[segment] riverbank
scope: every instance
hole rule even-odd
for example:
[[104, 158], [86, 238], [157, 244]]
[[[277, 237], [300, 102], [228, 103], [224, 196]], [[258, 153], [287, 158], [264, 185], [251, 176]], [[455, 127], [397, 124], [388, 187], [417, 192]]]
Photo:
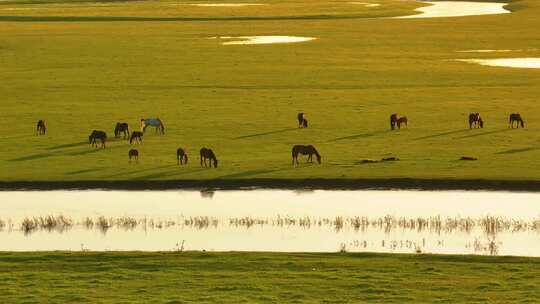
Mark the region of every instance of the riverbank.
[[391, 303], [448, 301], [454, 303], [474, 303], [478, 302], [509, 303], [519, 299], [523, 301], [535, 301], [540, 280], [540, 259], [513, 257], [450, 256], [446, 255], [350, 254], [274, 253], [232, 252], [224, 253], [202, 252], [154, 253], [132, 252], [54, 252], [8, 253], [2, 252], [0, 256], [0, 278], [4, 281], [0, 300], [5, 303], [26, 301], [33, 302], [116, 302], [120, 299], [126, 302], [161, 302], [176, 303], [193, 301], [202, 302], [343, 302], [382, 301]]
[[415, 190], [474, 190], [497, 191], [517, 191], [540, 192], [540, 180], [492, 180], [470, 179], [411, 179], [407, 178], [383, 179], [324, 179], [320, 178], [310, 179], [277, 179], [253, 178], [251, 179], [223, 179], [201, 180], [146, 180], [90, 181], [0, 181], [0, 191], [55, 190], [88, 190], [92, 189], [115, 190], [198, 190], [202, 191], [225, 190], [243, 190], [266, 189], [299, 190]]

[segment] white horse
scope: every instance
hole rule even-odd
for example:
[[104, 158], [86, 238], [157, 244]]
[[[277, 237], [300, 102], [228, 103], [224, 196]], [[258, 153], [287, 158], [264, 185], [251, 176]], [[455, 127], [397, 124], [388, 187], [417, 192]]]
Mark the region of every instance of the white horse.
[[143, 117], [140, 122], [140, 126], [141, 132], [145, 133], [145, 131], [148, 126], [152, 126], [156, 128], [156, 133], [160, 132], [159, 133], [159, 134], [164, 135], [165, 131], [165, 127], [162, 121], [158, 118], [148, 118], [144, 119]]

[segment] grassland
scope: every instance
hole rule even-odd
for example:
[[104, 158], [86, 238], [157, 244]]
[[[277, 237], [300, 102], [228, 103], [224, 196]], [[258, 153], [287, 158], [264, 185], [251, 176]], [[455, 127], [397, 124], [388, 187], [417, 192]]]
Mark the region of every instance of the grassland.
[[[468, 17], [406, 20], [371, 18], [411, 14], [418, 3], [384, 0], [377, 9], [349, 5], [345, 2], [309, 1], [266, 2], [267, 6], [232, 8], [171, 7], [168, 2], [103, 2], [97, 3], [49, 1], [37, 5], [32, 1], [9, 1], [0, 3], [0, 76], [2, 127], [0, 131], [0, 181], [118, 181], [241, 179], [261, 178], [274, 179], [326, 178], [331, 179], [394, 178], [447, 179], [540, 180], [540, 103], [540, 74], [539, 70], [485, 67], [451, 60], [461, 58], [538, 57], [540, 46], [538, 36], [540, 4], [533, 0], [513, 1], [508, 7], [513, 14]], [[155, 136], [152, 130], [144, 137], [139, 164], [128, 164], [127, 153], [130, 147], [125, 141], [111, 141], [105, 150], [91, 149], [86, 140], [92, 129], [104, 129], [111, 137], [116, 121], [126, 121], [135, 129], [140, 117], [160, 117], [166, 124], [166, 136]], [[317, 37], [316, 41], [294, 44], [223, 46], [215, 36], [247, 36], [251, 35], [291, 35]], [[323, 156], [323, 165], [291, 166], [290, 151], [292, 144], [314, 144]], [[198, 164], [198, 149], [203, 146], [212, 147], [221, 161], [218, 169], [201, 169]], [[388, 117], [393, 111], [409, 117], [409, 129], [392, 132], [388, 130]], [[467, 115], [472, 111], [481, 113], [486, 123], [485, 130], [468, 130]], [[526, 129], [508, 130], [507, 121], [510, 112], [520, 112], [525, 119]], [[192, 159], [187, 167], [176, 167], [175, 150], [186, 146]], [[47, 136], [38, 137], [33, 134], [37, 119], [46, 119], [49, 129]], [[296, 130], [296, 112], [306, 112], [311, 128]], [[396, 155], [401, 161], [391, 163], [361, 164], [362, 159], [376, 159]], [[456, 51], [473, 49], [512, 49], [511, 53], [460, 53]], [[478, 157], [477, 162], [461, 162], [457, 159], [463, 155]]]
[[215, 302], [226, 303], [278, 302], [297, 303], [350, 303], [373, 302], [404, 303], [535, 303], [537, 299], [540, 282], [539, 260], [528, 258], [459, 256], [360, 254], [288, 254], [260, 253], [198, 253], [194, 252], [174, 253], [89, 253], [46, 252], [42, 253], [0, 253], [0, 277], [3, 283], [0, 299], [3, 303], [40, 302], [144, 303], [150, 301], [156, 303]]

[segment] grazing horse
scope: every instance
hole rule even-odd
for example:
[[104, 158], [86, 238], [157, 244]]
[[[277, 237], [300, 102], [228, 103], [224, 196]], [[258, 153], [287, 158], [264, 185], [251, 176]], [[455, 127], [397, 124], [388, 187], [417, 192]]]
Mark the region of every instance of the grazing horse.
[[105, 144], [107, 137], [106, 133], [103, 131], [93, 130], [89, 137], [89, 144], [91, 144], [93, 148], [94, 146], [96, 147], [98, 146], [96, 142], [96, 140], [100, 140], [101, 142], [101, 147], [104, 148], [105, 148]]
[[152, 126], [155, 127], [155, 131], [161, 135], [164, 135], [165, 131], [165, 127], [162, 121], [158, 118], [150, 118], [144, 119], [145, 118], [141, 119], [140, 124], [141, 132], [145, 133], [145, 131], [148, 126]]
[[203, 147], [203, 148], [200, 149], [200, 161], [201, 167], [202, 167], [204, 163], [204, 167], [207, 167], [207, 158], [209, 161], [209, 165], [211, 169], [212, 166], [212, 161], [216, 169], [218, 166], [218, 161], [214, 153], [211, 149], [208, 149]]
[[46, 125], [44, 120], [40, 120], [37, 122], [37, 126], [36, 129], [37, 135], [45, 135], [46, 131]]
[[135, 160], [137, 164], [138, 162], [138, 158], [139, 154], [138, 150], [134, 149], [130, 149], [128, 153], [129, 161], [130, 164], [131, 162], [133, 157]]
[[483, 128], [483, 121], [479, 113], [470, 113], [469, 116], [469, 125], [471, 130], [473, 127], [478, 128]]
[[177, 157], [177, 164], [179, 164], [183, 165], [185, 162], [186, 166], [188, 161], [187, 149], [183, 148], [178, 148], [176, 153]]
[[121, 132], [122, 134], [123, 132], [124, 139], [127, 139], [130, 135], [129, 129], [129, 125], [127, 123], [123, 123], [117, 122], [114, 132], [115, 136], [115, 138], [119, 138]]
[[394, 113], [390, 117], [390, 124], [391, 130], [394, 130], [397, 124], [398, 116], [398, 115]]
[[298, 123], [298, 128], [303, 128], [304, 126], [304, 121], [305, 119], [303, 111], [302, 113], [298, 113], [297, 117]]
[[310, 145], [294, 145], [292, 149], [292, 164], [294, 165], [298, 165], [298, 155], [300, 154], [304, 155], [308, 155], [307, 163], [308, 162], [312, 162], [312, 157], [314, 153], [315, 155], [318, 163], [321, 164], [321, 157], [317, 150], [316, 150], [314, 146]]
[[138, 143], [142, 143], [142, 140], [143, 132], [137, 131], [133, 131], [130, 138], [130, 144], [132, 144], [134, 140]]
[[407, 117], [404, 116], [399, 118], [396, 121], [396, 122], [398, 129], [401, 129], [401, 125], [404, 124], [405, 124], [406, 127], [408, 127], [408, 121]]
[[524, 122], [520, 114], [518, 113], [514, 113], [509, 115], [509, 127], [514, 128], [514, 122], [516, 122], [516, 125], [518, 129], [520, 124], [523, 129], [524, 127]]

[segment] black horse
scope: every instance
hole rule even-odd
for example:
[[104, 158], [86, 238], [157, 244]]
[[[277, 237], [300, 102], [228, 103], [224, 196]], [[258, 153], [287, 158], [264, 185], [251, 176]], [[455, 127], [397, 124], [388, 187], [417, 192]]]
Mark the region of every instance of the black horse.
[[126, 139], [130, 136], [129, 127], [129, 126], [127, 123], [123, 123], [117, 122], [114, 132], [115, 136], [115, 138], [119, 138], [120, 134], [123, 133], [123, 138]]
[[514, 113], [509, 115], [509, 127], [514, 128], [514, 122], [516, 122], [517, 129], [521, 125], [522, 128], [524, 128], [524, 122], [520, 114], [518, 113]]
[[106, 133], [103, 131], [93, 130], [89, 137], [89, 144], [91, 144], [93, 148], [95, 145], [96, 147], [98, 146], [96, 141], [99, 140], [101, 141], [101, 147], [105, 149], [105, 145], [107, 137]]
[[182, 165], [186, 164], [187, 165], [188, 160], [187, 149], [179, 148], [178, 148], [176, 153], [177, 157], [177, 164], [181, 164]]
[[312, 162], [312, 158], [313, 154], [316, 156], [317, 160], [318, 163], [321, 164], [321, 156], [318, 152], [313, 145], [294, 145], [292, 149], [292, 161], [293, 165], [298, 165], [298, 156], [299, 154], [304, 155], [308, 155], [307, 163], [308, 162]]
[[143, 132], [137, 131], [133, 131], [131, 134], [130, 140], [130, 144], [132, 144], [134, 140], [138, 143], [142, 143], [142, 140]]
[[397, 125], [398, 115], [394, 113], [395, 114], [391, 114], [390, 119], [390, 124], [391, 130], [394, 130]]
[[37, 126], [36, 129], [37, 135], [45, 135], [46, 131], [46, 125], [44, 120], [40, 120], [37, 122]]
[[134, 149], [130, 149], [128, 153], [129, 161], [130, 164], [131, 162], [133, 157], [135, 160], [137, 164], [138, 162], [138, 158], [139, 154], [138, 150]]
[[209, 160], [209, 166], [211, 169], [212, 165], [212, 161], [216, 169], [218, 166], [218, 161], [214, 153], [211, 149], [208, 149], [203, 147], [203, 148], [200, 149], [200, 162], [201, 166], [207, 167], [207, 160]]

